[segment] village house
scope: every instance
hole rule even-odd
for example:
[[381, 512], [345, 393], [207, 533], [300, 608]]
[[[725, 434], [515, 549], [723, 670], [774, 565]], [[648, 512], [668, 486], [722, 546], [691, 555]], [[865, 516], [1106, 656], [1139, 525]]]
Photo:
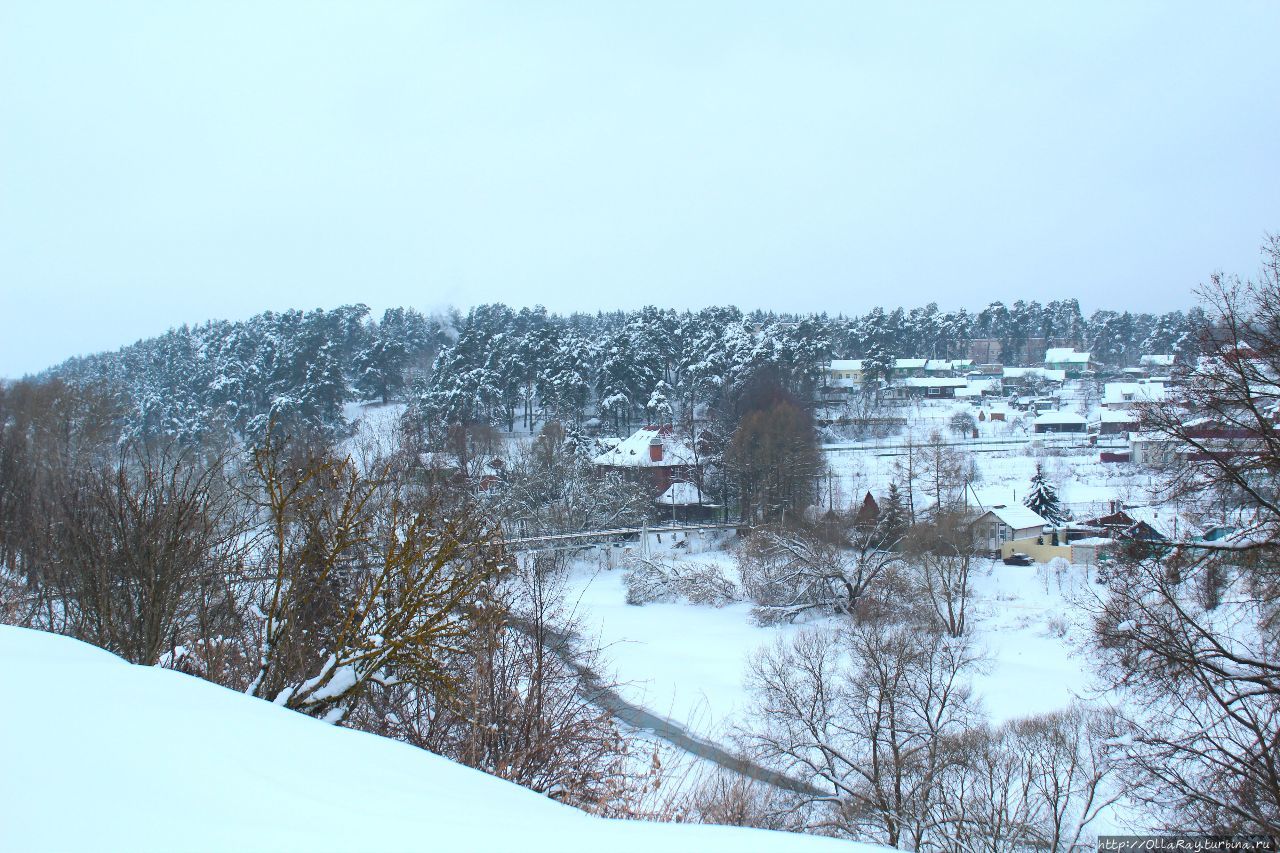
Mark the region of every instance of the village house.
[[1139, 381], [1135, 382], [1105, 382], [1101, 404], [1108, 409], [1115, 410], [1127, 409], [1145, 403], [1154, 403], [1163, 402], [1166, 398], [1165, 386], [1160, 382]]
[[1065, 371], [1040, 367], [1006, 367], [1003, 371], [1003, 379], [1007, 382], [1019, 381], [1026, 382], [1039, 382], [1059, 385], [1065, 381], [1066, 377]]
[[[860, 386], [864, 380], [864, 359], [834, 359], [829, 362], [825, 375], [827, 386], [839, 388], [852, 388]], [[909, 378], [926, 376], [926, 366], [931, 361], [923, 358], [896, 358], [887, 378], [892, 381]], [[945, 362], [950, 365], [955, 362]], [[935, 366], [939, 363], [935, 361]]]
[[696, 454], [674, 431], [670, 424], [658, 426], [645, 426], [593, 458], [592, 462], [601, 472], [614, 471], [648, 484], [655, 497], [661, 496], [675, 483], [695, 483], [699, 480], [700, 468]]
[[1181, 453], [1181, 446], [1178, 441], [1157, 433], [1139, 432], [1130, 432], [1129, 437], [1130, 461], [1137, 464], [1151, 466], [1158, 466], [1170, 463]]
[[930, 359], [925, 362], [923, 370], [924, 375], [929, 376], [946, 377], [960, 375], [969, 369], [973, 363], [971, 359]]
[[1002, 355], [1002, 344], [998, 339], [990, 338], [977, 338], [970, 340], [968, 353], [971, 360], [980, 363], [1001, 363]]
[[902, 398], [949, 399], [956, 397], [958, 389], [966, 388], [969, 380], [962, 378], [940, 377], [912, 377], [896, 381], [892, 387], [892, 396]]
[[921, 358], [896, 358], [892, 374], [891, 379], [898, 379], [918, 377], [923, 376], [927, 359]]
[[958, 399], [966, 399], [975, 405], [983, 396], [1000, 396], [1002, 389], [999, 380], [993, 379], [965, 379], [966, 385], [955, 387], [954, 396]]
[[1114, 541], [1134, 541], [1158, 543], [1167, 541], [1167, 537], [1146, 520], [1140, 517], [1138, 511], [1118, 507], [1113, 504], [1111, 512], [1107, 515], [1083, 521], [1073, 525], [1073, 529], [1079, 530], [1103, 536]]
[[1056, 370], [1063, 371], [1067, 378], [1077, 378], [1082, 374], [1093, 370], [1095, 366], [1089, 352], [1077, 352], [1074, 348], [1068, 347], [1047, 348], [1044, 359], [1044, 367], [1049, 370]]
[[970, 528], [974, 548], [979, 551], [992, 553], [1001, 551], [1004, 543], [1022, 539], [1033, 539], [1040, 536], [1048, 523], [1043, 517], [1027, 507], [1020, 504], [1005, 505], [1001, 504], [992, 507], [981, 514], [971, 523]]
[[1137, 430], [1139, 426], [1139, 418], [1135, 412], [1127, 410], [1102, 410], [1099, 412], [1098, 433], [1103, 436], [1126, 435]]
[[419, 457], [425, 477], [436, 482], [446, 482], [465, 487], [477, 492], [487, 492], [499, 486], [506, 476], [506, 461], [500, 457], [483, 454], [460, 457], [456, 452], [422, 452]]
[[829, 363], [826, 373], [826, 380], [828, 385], [836, 387], [851, 387], [860, 385], [862, 381], [862, 359], [834, 359]]

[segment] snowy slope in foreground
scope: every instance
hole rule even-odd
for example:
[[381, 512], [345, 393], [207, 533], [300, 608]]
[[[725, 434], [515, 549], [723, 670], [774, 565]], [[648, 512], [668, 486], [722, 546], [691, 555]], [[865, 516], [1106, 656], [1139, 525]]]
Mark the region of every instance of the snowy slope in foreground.
[[0, 850], [19, 851], [198, 850], [345, 851], [472, 850], [517, 851], [785, 851], [878, 849], [824, 839], [735, 828], [612, 821], [595, 818], [427, 752], [390, 740], [336, 727], [173, 671], [130, 665], [104, 651], [67, 638], [0, 625]]

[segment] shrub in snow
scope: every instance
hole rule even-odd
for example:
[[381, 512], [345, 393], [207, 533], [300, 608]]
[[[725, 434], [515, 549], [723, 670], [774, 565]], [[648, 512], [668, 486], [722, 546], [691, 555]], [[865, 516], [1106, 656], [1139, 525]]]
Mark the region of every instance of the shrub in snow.
[[738, 551], [738, 562], [744, 591], [758, 605], [752, 613], [761, 625], [794, 620], [810, 612], [853, 613], [902, 560], [895, 548], [901, 540], [880, 521], [870, 525], [823, 531], [783, 530], [758, 530]]
[[633, 557], [623, 577], [627, 591], [626, 602], [631, 605], [686, 600], [694, 604], [704, 604], [721, 607], [740, 599], [741, 595], [737, 584], [725, 577], [718, 564], [706, 562], [664, 561], [642, 557]]
[[1048, 564], [1047, 569], [1048, 573], [1055, 579], [1059, 591], [1062, 591], [1064, 583], [1070, 574], [1071, 568], [1070, 562], [1064, 558], [1060, 557], [1054, 557]]

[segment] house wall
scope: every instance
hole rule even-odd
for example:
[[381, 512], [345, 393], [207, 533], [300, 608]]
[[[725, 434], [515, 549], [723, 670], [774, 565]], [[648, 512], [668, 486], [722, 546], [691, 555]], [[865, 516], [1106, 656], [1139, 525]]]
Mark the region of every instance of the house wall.
[[[1004, 543], [1001, 548], [1001, 557], [1005, 558], [1016, 552], [1025, 553], [1038, 563], [1048, 563], [1057, 556], [1072, 562], [1072, 547], [1067, 545], [1037, 544], [1038, 537], [1029, 537], [1021, 539], [1017, 539]], [[1051, 537], [1044, 537], [1047, 541], [1051, 542]]]
[[1087, 424], [1082, 423], [1078, 424], [1071, 423], [1067, 424], [1060, 424], [1053, 423], [1049, 424], [1033, 424], [1033, 432], [1038, 434], [1059, 433], [1085, 433], [1087, 430]]
[[1172, 441], [1154, 440], [1139, 440], [1130, 442], [1131, 458], [1134, 463], [1151, 465], [1167, 463], [1174, 459], [1176, 452], [1176, 446]]
[[1072, 563], [1084, 565], [1097, 565], [1098, 559], [1099, 545], [1092, 544], [1088, 545], [1072, 545], [1070, 559]]
[[663, 493], [675, 482], [699, 482], [697, 469], [691, 466], [647, 466], [643, 467], [597, 466], [599, 471], [604, 472], [610, 471], [618, 473], [630, 480], [648, 483], [655, 498]]
[[1034, 528], [1012, 529], [993, 515], [989, 513], [975, 520], [971, 528], [973, 547], [977, 550], [991, 552], [1003, 549], [1003, 543], [1028, 538], [1034, 540], [1034, 536], [1039, 535], [1040, 528]]

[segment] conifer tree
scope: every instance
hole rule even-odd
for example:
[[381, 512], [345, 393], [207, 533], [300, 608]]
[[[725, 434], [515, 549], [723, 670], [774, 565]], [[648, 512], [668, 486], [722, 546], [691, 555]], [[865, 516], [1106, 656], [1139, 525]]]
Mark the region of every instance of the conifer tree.
[[903, 495], [896, 482], [891, 482], [887, 493], [880, 506], [879, 523], [881, 528], [887, 535], [895, 537], [901, 534], [906, 529], [908, 522], [908, 513]]
[[1046, 480], [1041, 464], [1037, 464], [1035, 472], [1031, 480], [1030, 490], [1024, 499], [1023, 504], [1046, 520], [1050, 524], [1057, 526], [1070, 520], [1071, 514], [1062, 506], [1054, 486]]

